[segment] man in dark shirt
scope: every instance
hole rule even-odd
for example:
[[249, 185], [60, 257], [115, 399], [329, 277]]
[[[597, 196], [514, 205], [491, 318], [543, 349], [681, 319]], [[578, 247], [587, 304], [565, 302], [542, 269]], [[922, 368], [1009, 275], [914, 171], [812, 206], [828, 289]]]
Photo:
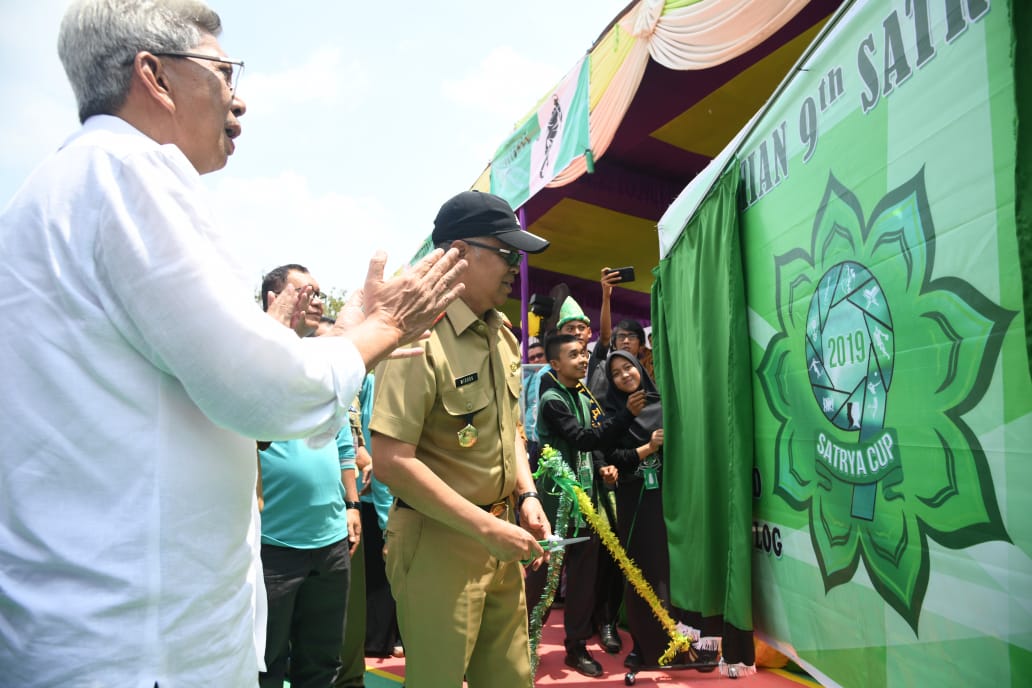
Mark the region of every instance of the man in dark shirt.
[[[579, 382], [587, 371], [588, 353], [578, 336], [561, 334], [549, 338], [545, 344], [554, 383], [543, 391], [539, 405], [538, 432], [542, 445], [547, 444], [559, 451], [577, 476], [582, 488], [590, 495], [598, 494], [598, 472], [590, 452], [606, 447], [628, 428], [632, 420], [645, 405], [644, 392], [632, 394], [628, 400], [627, 410], [610, 417], [602, 418], [599, 424], [593, 425], [587, 396], [579, 392]], [[594, 634], [593, 613], [600, 542], [596, 533], [587, 533], [591, 540], [567, 547], [564, 562], [567, 578], [567, 590], [564, 613], [566, 664], [585, 676], [600, 677], [603, 669], [586, 648], [586, 641]], [[548, 515], [554, 524], [557, 516], [553, 513]]]

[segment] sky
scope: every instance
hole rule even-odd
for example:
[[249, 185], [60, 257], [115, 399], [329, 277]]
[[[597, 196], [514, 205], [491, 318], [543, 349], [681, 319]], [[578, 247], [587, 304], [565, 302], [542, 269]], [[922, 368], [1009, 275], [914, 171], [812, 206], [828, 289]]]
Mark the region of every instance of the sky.
[[[306, 0], [290, 3], [235, 0], [208, 0], [223, 20], [222, 47], [230, 57], [247, 62], [238, 91], [247, 104], [237, 148], [225, 169], [204, 177], [223, 229], [237, 248], [243, 275], [257, 290], [263, 272], [283, 263], [306, 264], [324, 291], [359, 288], [374, 250], [387, 250], [389, 271], [407, 261], [430, 231], [439, 206], [452, 195], [470, 188], [517, 123], [572, 68], [629, 0], [466, 0], [373, 2]], [[79, 127], [75, 103], [56, 52], [57, 31], [68, 0], [0, 0], [0, 207], [5, 207], [29, 173]]]

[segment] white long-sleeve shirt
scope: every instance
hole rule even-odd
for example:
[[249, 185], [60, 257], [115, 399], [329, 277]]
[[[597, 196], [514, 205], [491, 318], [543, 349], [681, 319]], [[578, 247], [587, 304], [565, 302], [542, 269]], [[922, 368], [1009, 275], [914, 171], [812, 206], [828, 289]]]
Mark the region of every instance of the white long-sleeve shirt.
[[259, 662], [253, 637], [256, 590], [254, 522], [256, 459], [254, 440], [335, 435], [366, 371], [356, 348], [342, 338], [303, 339], [262, 313], [251, 292], [231, 268], [196, 172], [178, 147], [161, 146], [118, 118], [95, 116], [32, 175], [0, 217], [0, 553], [0, 684], [24, 686], [254, 687]]

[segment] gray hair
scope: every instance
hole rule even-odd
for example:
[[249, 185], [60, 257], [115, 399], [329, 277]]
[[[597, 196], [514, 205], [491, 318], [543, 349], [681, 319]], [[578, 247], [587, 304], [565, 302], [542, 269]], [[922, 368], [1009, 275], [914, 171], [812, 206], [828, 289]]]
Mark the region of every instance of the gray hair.
[[114, 114], [124, 103], [130, 88], [134, 57], [142, 50], [154, 53], [193, 49], [202, 39], [202, 33], [217, 36], [221, 31], [221, 21], [218, 15], [199, 0], [78, 0], [68, 9], [61, 23], [58, 41], [58, 52], [76, 98], [80, 123], [95, 114]]

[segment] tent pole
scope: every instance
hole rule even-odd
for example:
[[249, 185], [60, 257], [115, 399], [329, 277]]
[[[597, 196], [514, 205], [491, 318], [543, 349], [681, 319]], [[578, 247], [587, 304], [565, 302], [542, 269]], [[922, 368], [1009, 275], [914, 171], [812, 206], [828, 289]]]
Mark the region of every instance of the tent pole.
[[[524, 253], [520, 265], [520, 285], [521, 341], [522, 357], [525, 362], [528, 350], [528, 329], [529, 325], [528, 318], [529, 284], [529, 274], [528, 255]], [[521, 227], [526, 230], [525, 208], [521, 206], [518, 211], [518, 219]]]

